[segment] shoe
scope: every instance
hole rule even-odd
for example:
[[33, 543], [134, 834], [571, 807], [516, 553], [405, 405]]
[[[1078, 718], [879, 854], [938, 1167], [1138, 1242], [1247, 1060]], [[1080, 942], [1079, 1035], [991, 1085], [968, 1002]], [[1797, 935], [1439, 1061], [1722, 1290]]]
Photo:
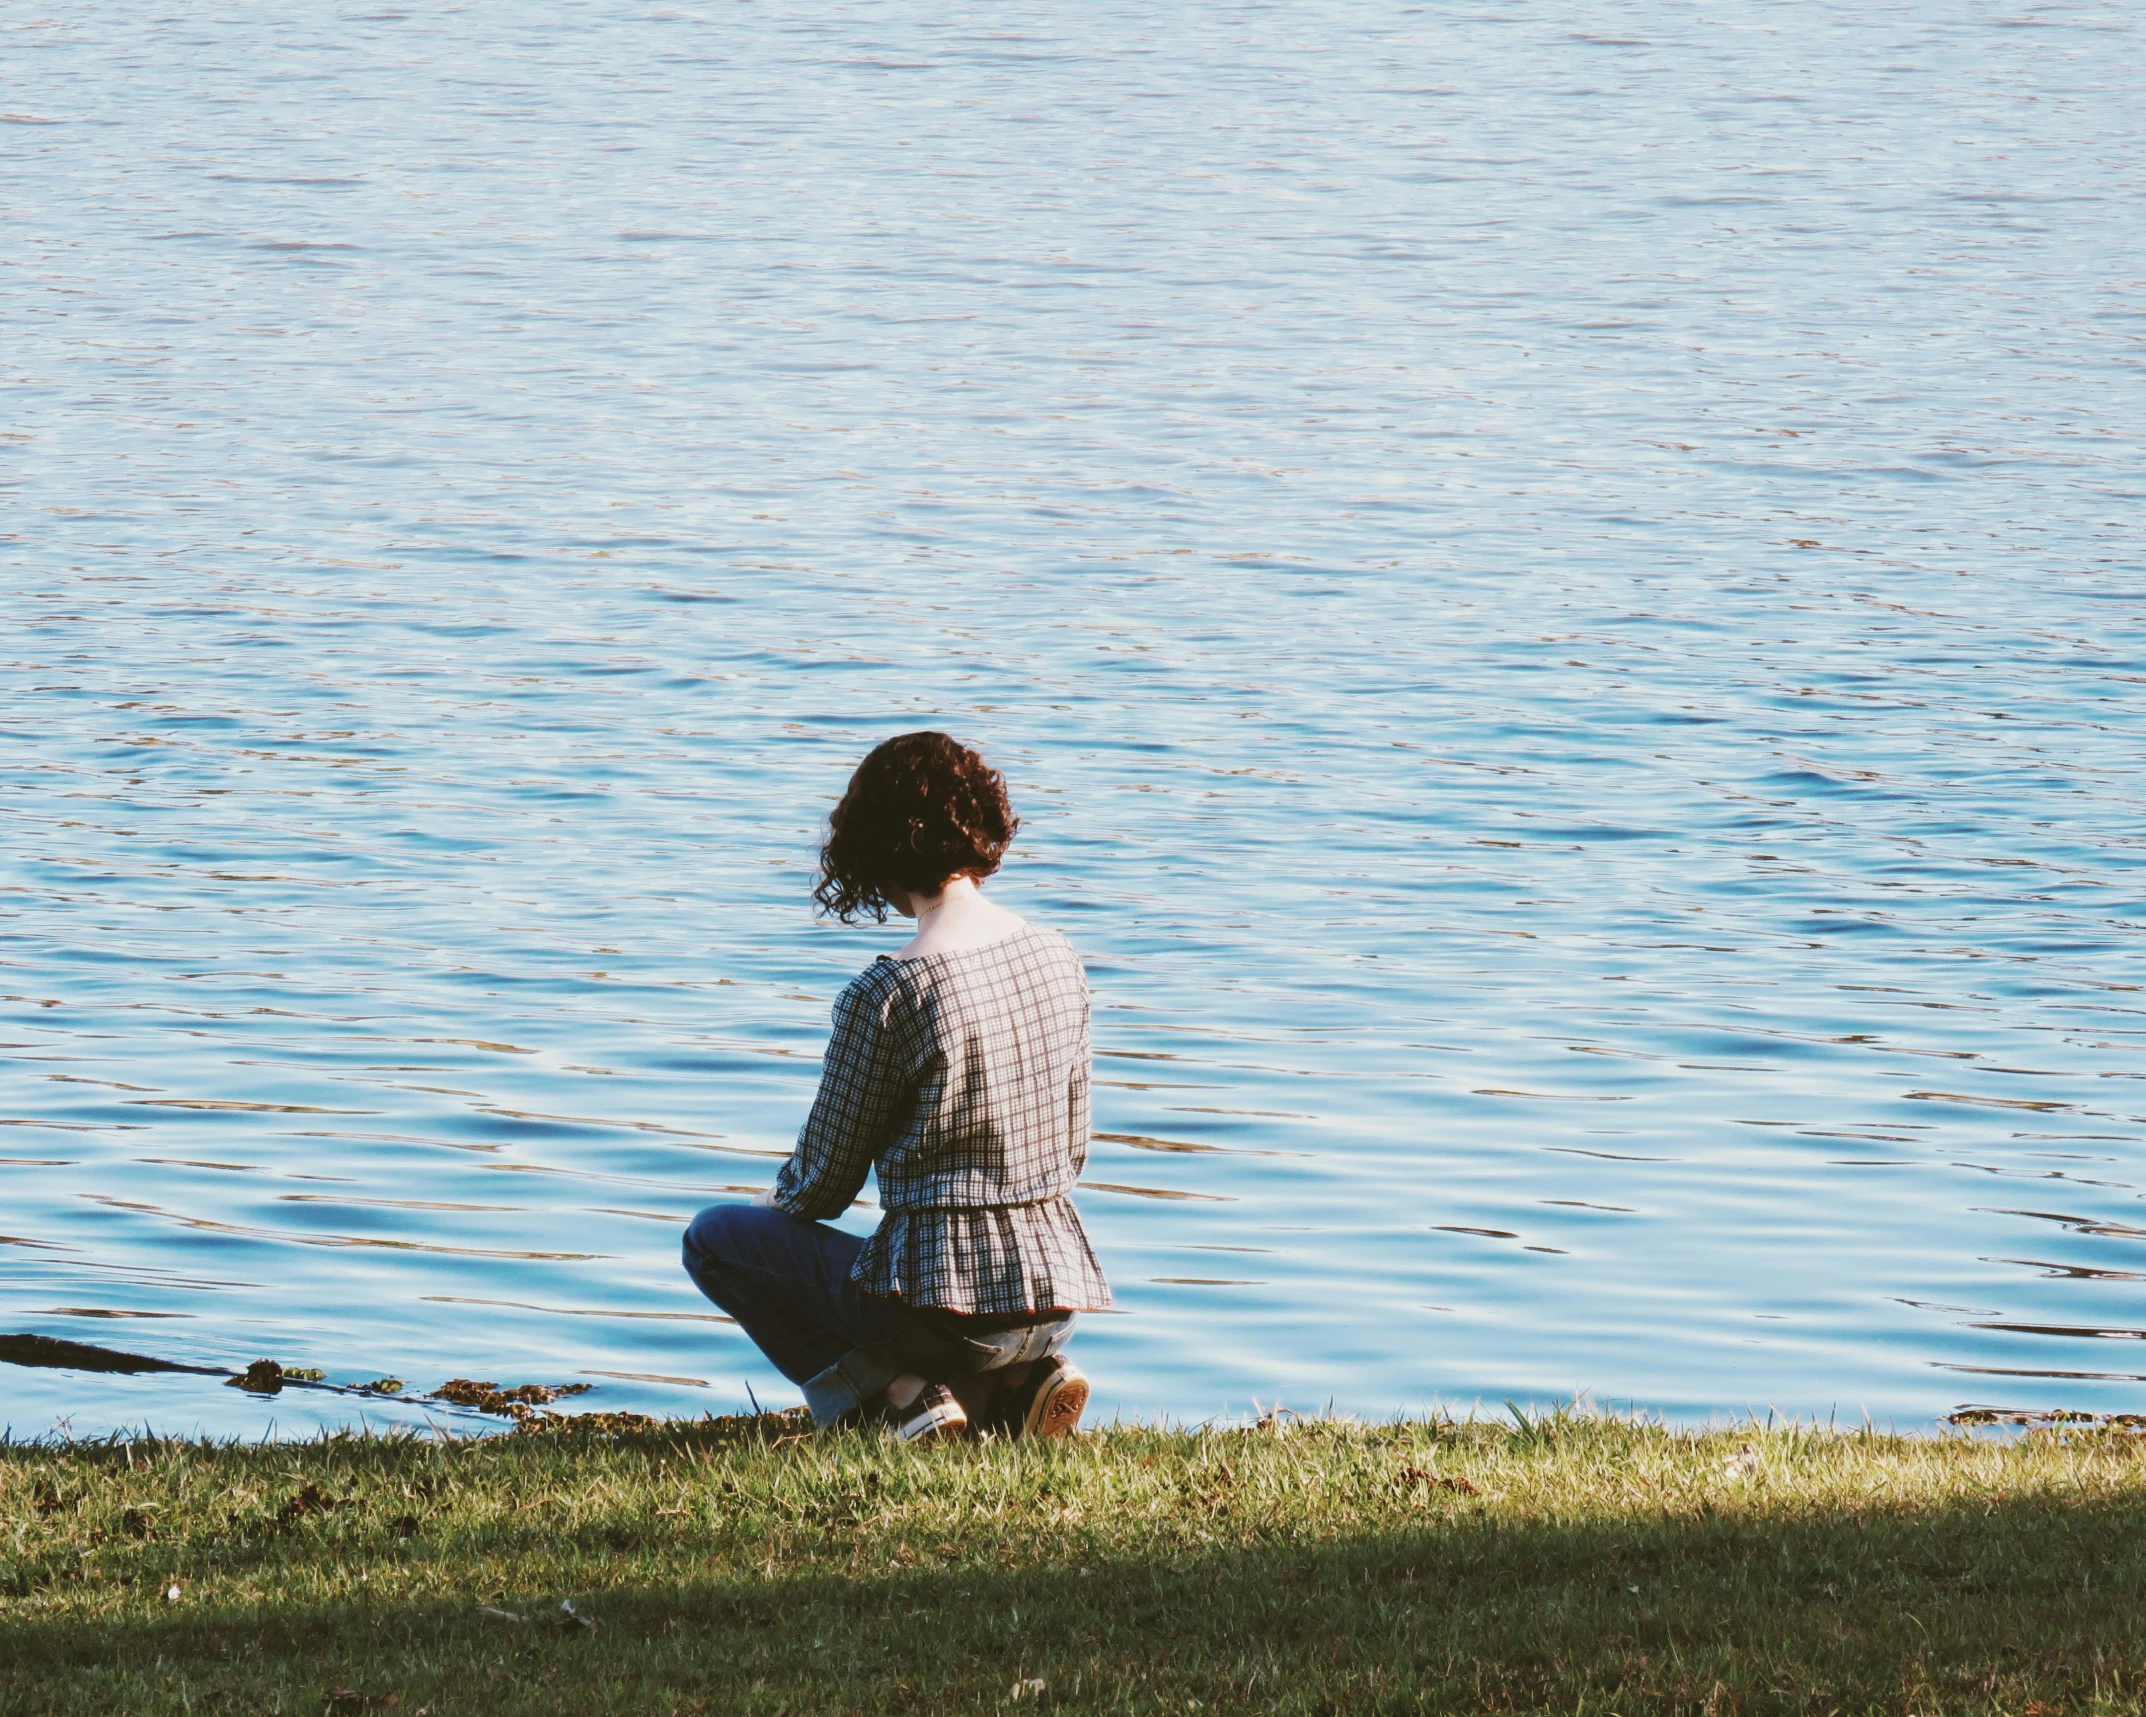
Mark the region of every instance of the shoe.
[[941, 1383], [926, 1386], [906, 1408], [891, 1410], [897, 1437], [906, 1444], [956, 1439], [967, 1433], [968, 1421], [965, 1411], [950, 1389]]
[[1004, 1434], [1059, 1439], [1076, 1431], [1090, 1396], [1090, 1384], [1084, 1373], [1062, 1356], [1054, 1356], [1036, 1364], [1025, 1382], [1002, 1390], [1000, 1400], [994, 1403], [993, 1421]]

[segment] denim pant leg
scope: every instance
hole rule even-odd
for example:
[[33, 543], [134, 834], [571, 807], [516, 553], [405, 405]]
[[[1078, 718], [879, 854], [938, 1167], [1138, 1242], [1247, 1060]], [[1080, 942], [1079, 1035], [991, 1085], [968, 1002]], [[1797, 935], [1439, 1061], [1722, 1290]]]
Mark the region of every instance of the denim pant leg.
[[724, 1203], [704, 1209], [687, 1228], [683, 1243], [684, 1267], [706, 1297], [731, 1314], [771, 1362], [791, 1381], [804, 1385], [859, 1347], [875, 1346], [894, 1338], [912, 1314], [900, 1302], [865, 1296], [848, 1277], [863, 1240], [826, 1225], [802, 1221], [776, 1208]]
[[766, 1207], [725, 1203], [697, 1215], [683, 1239], [684, 1266], [705, 1295], [731, 1314], [777, 1368], [801, 1387], [818, 1425], [832, 1424], [872, 1400], [898, 1375], [910, 1370], [937, 1382], [1055, 1354], [1072, 1332], [1071, 1312], [1008, 1330], [976, 1331], [956, 1315], [916, 1310], [897, 1300], [864, 1294], [849, 1277], [863, 1242], [852, 1235]]

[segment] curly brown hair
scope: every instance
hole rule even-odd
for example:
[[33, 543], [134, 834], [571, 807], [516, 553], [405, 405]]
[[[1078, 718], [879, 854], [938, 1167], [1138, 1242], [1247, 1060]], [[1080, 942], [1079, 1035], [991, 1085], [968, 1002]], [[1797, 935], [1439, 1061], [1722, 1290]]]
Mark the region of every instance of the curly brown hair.
[[1008, 799], [1003, 776], [976, 753], [940, 731], [924, 731], [897, 736], [880, 744], [860, 763], [829, 819], [814, 897], [820, 911], [848, 924], [866, 912], [884, 923], [890, 903], [884, 890], [891, 886], [911, 895], [935, 895], [955, 876], [985, 877], [995, 872], [1020, 825]]

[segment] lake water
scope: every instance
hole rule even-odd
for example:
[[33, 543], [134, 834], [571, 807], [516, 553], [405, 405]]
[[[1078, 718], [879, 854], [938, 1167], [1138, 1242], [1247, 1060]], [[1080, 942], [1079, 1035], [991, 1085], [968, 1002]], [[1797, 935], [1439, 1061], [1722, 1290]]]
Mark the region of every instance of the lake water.
[[[514, 4], [170, 7], [90, 3], [0, 18], [4, 893], [0, 891], [0, 1327], [226, 1367], [267, 1355], [335, 1378], [592, 1382], [583, 1405], [687, 1414], [796, 1399], [678, 1270], [682, 1220], [769, 1181], [807, 1107], [835, 991], [903, 932], [815, 924], [806, 907], [818, 824], [861, 751], [893, 731], [946, 726], [1006, 768], [1028, 827], [994, 893], [1075, 937], [1096, 989], [1097, 1140], [1080, 1201], [1121, 1302], [1079, 1337], [1101, 1415], [1234, 1416], [1271, 1403], [1372, 1414], [1592, 1394], [1689, 1420], [1750, 1409], [1923, 1423], [1961, 1403], [2138, 1408], [2146, 1267], [2146, 569], [2141, 569], [2146, 33], [2126, 4], [1068, 6]], [[136, 1425], [255, 1434], [423, 1414], [335, 1395], [0, 1366], [0, 1418], [18, 1437]]]

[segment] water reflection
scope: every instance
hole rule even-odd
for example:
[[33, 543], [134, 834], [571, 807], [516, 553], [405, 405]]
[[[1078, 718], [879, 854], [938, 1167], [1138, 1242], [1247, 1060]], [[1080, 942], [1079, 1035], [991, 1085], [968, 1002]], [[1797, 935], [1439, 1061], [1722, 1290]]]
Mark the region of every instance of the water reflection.
[[[339, 20], [53, 15], [11, 32], [15, 290], [0, 304], [10, 368], [2, 787], [13, 815], [0, 922], [0, 1331], [143, 1347], [180, 1365], [317, 1364], [329, 1379], [594, 1381], [593, 1406], [721, 1411], [772, 1379], [683, 1284], [667, 1224], [767, 1182], [807, 1103], [831, 995], [885, 941], [813, 925], [801, 910], [816, 822], [863, 748], [902, 726], [951, 726], [1005, 765], [1029, 822], [1003, 895], [1075, 936], [1097, 987], [1097, 1135], [1082, 1203], [1122, 1302], [1082, 1338], [1103, 1411], [1200, 1416], [1278, 1399], [1372, 1411], [1594, 1390], [1690, 1416], [1754, 1405], [1928, 1419], [1984, 1375], [2021, 1406], [2122, 1407], [2137, 1380], [2099, 1358], [2130, 1324], [2146, 1013], [2137, 976], [2146, 624], [2131, 524], [2145, 398], [2130, 358], [2141, 32], [2120, 9], [2044, 6], [2030, 31], [1964, 6], [1782, 10], [1755, 32], [1643, 2], [1596, 31], [1561, 13], [1081, 9], [975, 23], [919, 7], [778, 15], [612, 14], [485, 4]], [[290, 1430], [417, 1409], [294, 1387], [265, 1402], [192, 1376], [0, 1369], [0, 1422]]]

